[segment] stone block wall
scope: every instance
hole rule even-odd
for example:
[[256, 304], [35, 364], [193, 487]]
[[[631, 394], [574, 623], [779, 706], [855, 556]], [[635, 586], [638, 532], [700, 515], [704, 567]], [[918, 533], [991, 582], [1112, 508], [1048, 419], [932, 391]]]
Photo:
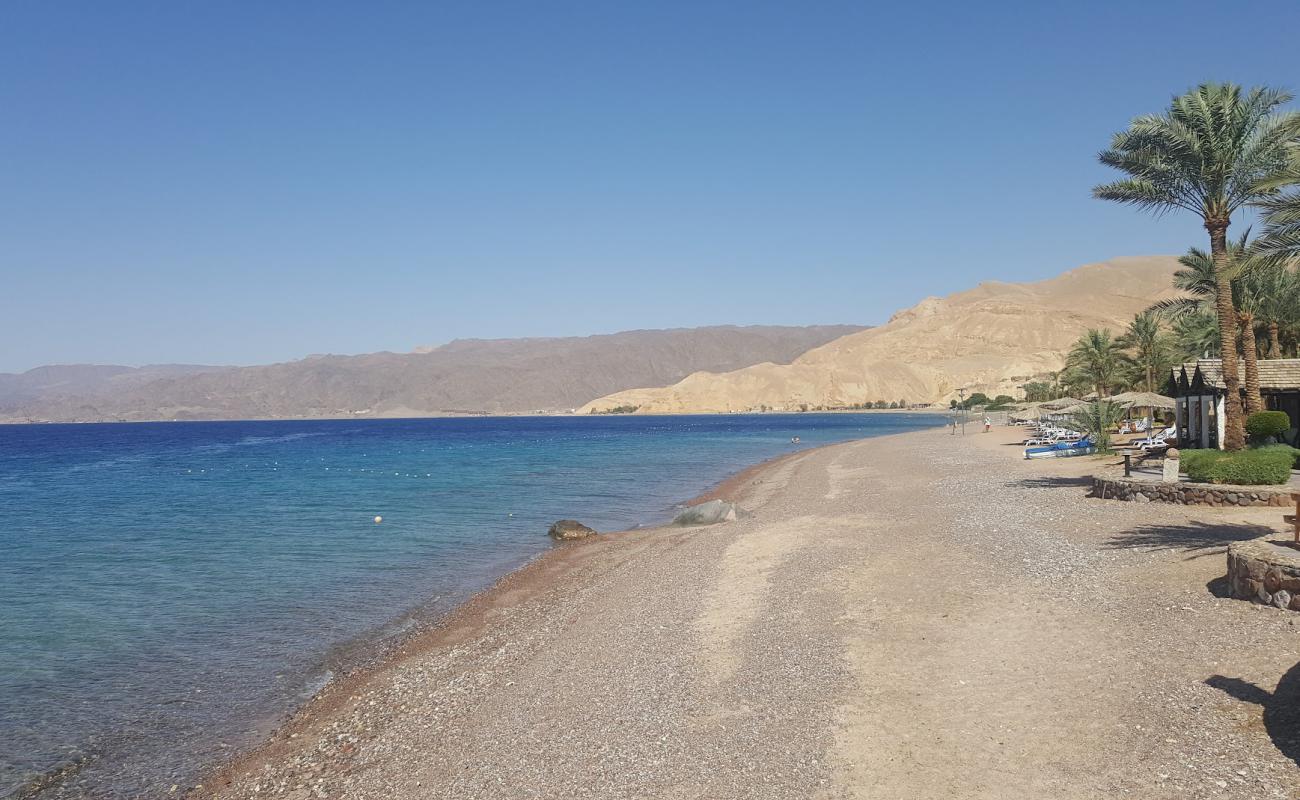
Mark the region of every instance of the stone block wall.
[[1227, 554], [1229, 592], [1232, 597], [1249, 600], [1291, 610], [1300, 610], [1300, 552], [1282, 544], [1261, 540], [1231, 543]]
[[1234, 486], [1181, 482], [1167, 483], [1129, 478], [1106, 478], [1094, 476], [1091, 497], [1136, 502], [1162, 502], [1176, 504], [1221, 507], [1237, 506], [1284, 507], [1292, 506], [1291, 489], [1287, 487]]

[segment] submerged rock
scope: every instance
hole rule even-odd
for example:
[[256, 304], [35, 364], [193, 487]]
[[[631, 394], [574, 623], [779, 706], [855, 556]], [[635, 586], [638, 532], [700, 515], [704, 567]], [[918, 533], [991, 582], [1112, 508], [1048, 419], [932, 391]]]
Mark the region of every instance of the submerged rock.
[[548, 532], [550, 537], [559, 541], [566, 541], [582, 539], [599, 534], [597, 531], [575, 520], [561, 520], [552, 524]]
[[736, 519], [736, 509], [733, 504], [720, 500], [713, 500], [683, 509], [674, 519], [673, 524], [679, 526], [694, 526], [711, 525]]

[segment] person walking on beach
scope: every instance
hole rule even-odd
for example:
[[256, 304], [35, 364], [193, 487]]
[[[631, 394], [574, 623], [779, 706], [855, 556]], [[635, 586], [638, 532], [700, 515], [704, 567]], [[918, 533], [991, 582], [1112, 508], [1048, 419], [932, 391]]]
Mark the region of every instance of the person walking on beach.
[[984, 420], [984, 428], [985, 428], [984, 432], [987, 433], [991, 431], [991, 417], [986, 416]]

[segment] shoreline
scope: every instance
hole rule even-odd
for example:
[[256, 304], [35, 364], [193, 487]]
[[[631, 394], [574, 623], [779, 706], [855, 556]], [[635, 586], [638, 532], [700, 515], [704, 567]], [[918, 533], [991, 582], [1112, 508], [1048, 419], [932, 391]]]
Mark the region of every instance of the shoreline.
[[[283, 701], [245, 705], [235, 726], [219, 740], [215, 761], [210, 757], [193, 762], [195, 771], [176, 771], [184, 761], [150, 757], [152, 764], [169, 764], [174, 773], [169, 780], [155, 785], [159, 791], [167, 790], [170, 780], [179, 780], [178, 793], [188, 784], [210, 784], [209, 775], [262, 750], [308, 708], [326, 705], [325, 698], [364, 679], [429, 637], [467, 617], [487, 593], [513, 591], [531, 575], [567, 569], [559, 562], [568, 546], [550, 542], [540, 528], [537, 547], [525, 545], [517, 558], [500, 560], [500, 571], [482, 573], [480, 581], [464, 581], [456, 591], [415, 596], [408, 605], [391, 606], [392, 615], [373, 627], [330, 645], [315, 662], [306, 665], [300, 676], [290, 675], [292, 688]], [[731, 455], [730, 474], [724, 469], [710, 470], [707, 461], [680, 471], [672, 492], [651, 494], [640, 510], [628, 506], [629, 515], [616, 515], [616, 524], [633, 526], [625, 531], [609, 531], [600, 538], [609, 539], [652, 535], [666, 529], [671, 532], [670, 520], [678, 509], [716, 496], [734, 496], [738, 488], [754, 481], [756, 475], [778, 463], [821, 448], [879, 434], [870, 421], [846, 422], [841, 435], [854, 437], [823, 445], [801, 430], [805, 442], [792, 452], [782, 437]], [[63, 796], [74, 787], [94, 784], [87, 771], [116, 763], [115, 751], [91, 752], [74, 762], [63, 761], [38, 774], [29, 773], [23, 786], [15, 786], [15, 797]], [[917, 415], [914, 420], [883, 425], [886, 431], [937, 420]], [[777, 454], [743, 467], [747, 453], [757, 449], [749, 458], [763, 457], [763, 449]], [[779, 430], [788, 420], [761, 425], [761, 431]], [[594, 495], [585, 509], [599, 509], [603, 501]], [[649, 492], [630, 485], [630, 496]], [[810, 417], [806, 424], [815, 427], [823, 425]]]
[[[281, 715], [268, 734], [252, 748], [201, 773], [193, 789], [177, 789], [181, 796], [194, 799], [212, 797], [213, 786], [229, 785], [235, 776], [248, 773], [255, 763], [288, 755], [297, 740], [328, 720], [368, 686], [401, 669], [407, 663], [441, 647], [455, 647], [467, 634], [491, 626], [493, 617], [512, 606], [533, 599], [567, 579], [595, 555], [593, 548], [610, 541], [640, 541], [687, 530], [668, 523], [601, 533], [596, 537], [567, 543], [555, 542], [549, 550], [536, 554], [442, 613], [435, 613], [394, 637], [359, 644], [358, 656], [293, 709]], [[716, 499], [736, 502], [758, 489], [773, 472], [808, 454], [874, 438], [870, 436], [809, 447], [773, 457], [743, 468], [678, 506], [686, 507]], [[917, 430], [886, 435], [907, 436]], [[357, 643], [341, 643], [344, 650]]]
[[202, 424], [223, 423], [300, 422], [347, 421], [408, 421], [454, 419], [542, 419], [553, 418], [576, 419], [640, 418], [653, 417], [780, 416], [831, 414], [924, 414], [945, 415], [950, 409], [936, 405], [932, 407], [900, 409], [865, 409], [841, 408], [801, 411], [794, 410], [768, 411], [714, 411], [635, 413], [625, 414], [588, 413], [584, 414], [562, 411], [548, 412], [442, 413], [417, 416], [351, 415], [342, 416], [219, 418], [170, 419], [92, 420], [47, 420], [0, 418], [0, 427], [54, 426], [61, 425], [143, 425], [181, 423], [198, 423]]
[[206, 775], [194, 798], [515, 798], [560, 797], [850, 798], [887, 796], [1104, 800], [1119, 796], [1216, 800], [1298, 796], [1300, 777], [1288, 727], [1278, 725], [1300, 691], [1291, 613], [1215, 595], [1225, 544], [1280, 529], [1277, 513], [1113, 502], [1083, 497], [1083, 479], [1103, 462], [1091, 458], [1023, 461], [1015, 429], [955, 438], [936, 428], [809, 448], [740, 472], [705, 493], [739, 501], [741, 513], [735, 522], [699, 528], [651, 528], [597, 537], [556, 548], [482, 592], [372, 670], [345, 677], [321, 693], [262, 746]]

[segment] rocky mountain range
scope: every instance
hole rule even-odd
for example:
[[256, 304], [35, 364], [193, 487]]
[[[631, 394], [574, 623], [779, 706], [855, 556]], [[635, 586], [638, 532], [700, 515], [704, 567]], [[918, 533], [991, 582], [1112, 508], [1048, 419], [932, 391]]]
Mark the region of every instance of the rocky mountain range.
[[484, 340], [461, 340], [407, 354], [387, 352], [350, 356], [315, 356], [292, 362], [246, 367], [171, 365], [141, 367], [74, 365], [40, 367], [20, 374], [0, 374], [0, 422], [350, 417], [357, 416], [392, 417], [456, 414], [551, 412], [571, 410], [601, 396], [637, 386], [668, 386], [697, 371], [723, 372], [762, 362], [787, 363], [814, 347], [862, 330], [861, 326], [831, 325], [806, 327], [726, 326], [665, 330], [643, 330], [585, 337]]
[[1117, 258], [1080, 267], [1051, 279], [1034, 283], [987, 282], [944, 298], [931, 297], [893, 316], [886, 325], [856, 332], [810, 350], [789, 364], [765, 363], [730, 371], [700, 371], [668, 387], [649, 387], [618, 392], [587, 404], [580, 412], [636, 408], [639, 413], [733, 412], [763, 409], [796, 410], [807, 407], [842, 407], [877, 400], [946, 404], [958, 389], [1016, 396], [1021, 384], [1061, 368], [1072, 344], [1087, 328], [1110, 328], [1119, 334], [1137, 313], [1157, 301], [1177, 294], [1170, 283], [1178, 262], [1171, 256]]

